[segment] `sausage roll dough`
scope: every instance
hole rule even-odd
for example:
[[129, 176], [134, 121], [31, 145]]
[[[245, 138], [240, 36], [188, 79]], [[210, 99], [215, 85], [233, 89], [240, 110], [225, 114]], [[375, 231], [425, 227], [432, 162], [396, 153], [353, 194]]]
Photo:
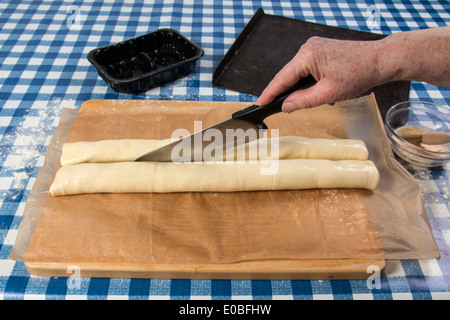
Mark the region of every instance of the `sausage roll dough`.
[[278, 168], [271, 174], [261, 175], [260, 164], [238, 163], [185, 163], [149, 162], [122, 162], [106, 164], [82, 164], [60, 168], [50, 189], [51, 194], [55, 196], [85, 193], [125, 193], [129, 192], [144, 193], [152, 192], [156, 193], [179, 192], [221, 192], [267, 190], [277, 190], [323, 188], [359, 188], [376, 189], [380, 177], [374, 164], [370, 161], [347, 160], [335, 161], [319, 159], [289, 159], [277, 161]]
[[[275, 139], [265, 138], [247, 143], [245, 151], [238, 148], [238, 152], [245, 152], [244, 158], [249, 159], [318, 159], [341, 160], [368, 160], [368, 151], [364, 142], [360, 140], [352, 139], [328, 139], [308, 138], [293, 136], [284, 136]], [[81, 142], [65, 143], [62, 148], [61, 163], [62, 166], [72, 165], [86, 162], [91, 163], [104, 163], [134, 161], [137, 158], [153, 149], [161, 147], [171, 142], [171, 139], [156, 140], [148, 139], [120, 139], [116, 140], [105, 140], [89, 142]], [[258, 152], [257, 145], [262, 145], [265, 150], [267, 145], [267, 152]]]
[[[58, 171], [49, 192], [54, 196], [88, 193], [133, 193], [202, 192], [220, 192], [325, 188], [363, 188], [372, 190], [377, 188], [379, 181], [379, 174], [374, 162], [367, 160], [367, 150], [363, 142], [358, 140], [310, 139], [295, 137], [280, 137], [279, 142], [279, 159], [271, 159], [268, 155], [264, 161], [181, 163], [153, 162], [131, 162], [137, 157], [149, 150], [147, 146], [135, 153], [131, 152], [128, 161], [121, 153], [119, 158], [109, 157], [119, 150], [124, 150], [118, 146], [111, 151], [111, 145], [129, 144], [127, 148], [138, 148], [139, 142], [132, 143], [128, 140], [114, 140], [90, 143], [86, 142], [73, 144], [69, 148], [81, 148], [72, 154], [83, 155], [82, 145], [89, 145], [89, 150], [96, 150], [98, 156], [69, 161], [63, 150], [61, 161], [65, 163], [79, 163], [74, 165], [64, 165]], [[269, 173], [262, 174], [262, 168], [270, 168]], [[81, 163], [94, 161], [104, 163]], [[250, 159], [256, 155], [249, 154]], [[104, 154], [109, 154], [107, 160]], [[155, 142], [156, 147], [161, 146]]]

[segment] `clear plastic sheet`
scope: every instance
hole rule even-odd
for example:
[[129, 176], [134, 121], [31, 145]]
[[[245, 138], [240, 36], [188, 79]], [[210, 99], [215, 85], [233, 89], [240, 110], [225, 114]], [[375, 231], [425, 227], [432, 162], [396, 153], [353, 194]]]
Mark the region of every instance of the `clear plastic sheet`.
[[226, 263], [264, 259], [421, 259], [439, 257], [439, 252], [433, 237], [418, 185], [411, 175], [396, 161], [389, 147], [374, 96], [370, 95], [331, 106], [326, 105], [312, 109], [277, 115], [266, 119], [268, 127], [279, 129], [279, 134], [321, 138], [352, 138], [364, 140], [369, 150], [369, 158], [375, 162], [381, 176], [379, 188], [373, 192], [366, 190], [341, 190], [337, 189], [222, 193], [134, 194], [96, 194], [56, 197], [49, 196], [48, 190], [59, 164], [62, 142], [93, 141], [107, 139], [168, 139], [174, 129], [184, 128], [192, 132], [194, 120], [202, 120], [205, 127], [229, 118], [232, 112], [245, 107], [240, 103], [172, 101], [113, 101], [95, 100], [86, 102], [80, 111], [63, 109], [61, 123], [54, 135], [46, 155], [46, 161], [37, 178], [27, 203], [17, 239], [9, 258], [29, 262], [82, 263]]

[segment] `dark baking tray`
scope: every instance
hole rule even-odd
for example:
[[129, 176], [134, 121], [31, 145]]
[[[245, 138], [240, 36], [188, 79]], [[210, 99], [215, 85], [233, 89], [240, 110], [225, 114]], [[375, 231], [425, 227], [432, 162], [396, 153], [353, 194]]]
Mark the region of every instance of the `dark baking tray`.
[[87, 58], [96, 69], [98, 73], [108, 84], [114, 90], [121, 93], [130, 93], [137, 94], [185, 76], [191, 72], [196, 67], [196, 62], [204, 53], [203, 49], [185, 37], [176, 30], [167, 28], [158, 30], [141, 36], [118, 43], [95, 49], [89, 52]]
[[[245, 27], [215, 69], [213, 74], [212, 83], [215, 87], [228, 89], [239, 92], [259, 96], [263, 90], [275, 75], [298, 51], [301, 46], [312, 36], [318, 36], [346, 40], [376, 40], [385, 37], [384, 35], [324, 25], [280, 16], [264, 14], [263, 9], [259, 9]], [[410, 81], [396, 81], [376, 87], [363, 94], [374, 93], [383, 118], [388, 108], [394, 104], [409, 99]]]

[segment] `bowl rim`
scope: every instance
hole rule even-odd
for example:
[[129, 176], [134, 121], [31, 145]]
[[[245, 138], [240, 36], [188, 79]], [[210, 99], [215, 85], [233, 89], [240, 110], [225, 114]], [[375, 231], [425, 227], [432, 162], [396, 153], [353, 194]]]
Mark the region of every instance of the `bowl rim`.
[[[447, 152], [443, 151], [434, 151], [423, 148], [418, 146], [411, 143], [399, 136], [391, 126], [388, 120], [390, 115], [395, 111], [394, 109], [400, 105], [410, 103], [421, 103], [427, 105], [432, 105], [438, 107], [446, 108], [446, 106], [432, 102], [419, 100], [412, 100], [408, 101], [404, 101], [396, 104], [390, 107], [386, 113], [385, 118], [385, 126], [389, 131], [393, 135], [400, 141], [404, 142], [407, 145], [411, 147], [415, 150], [422, 152], [426, 152], [430, 154], [428, 156], [420, 154], [421, 157], [425, 157], [429, 159], [439, 160], [431, 157], [432, 155], [441, 156], [450, 156], [450, 151]], [[431, 113], [440, 115], [444, 115], [442, 112], [433, 110], [427, 110]], [[408, 151], [416, 156], [418, 154]], [[392, 138], [388, 135], [389, 139], [392, 140]], [[446, 160], [443, 157], [442, 160]]]

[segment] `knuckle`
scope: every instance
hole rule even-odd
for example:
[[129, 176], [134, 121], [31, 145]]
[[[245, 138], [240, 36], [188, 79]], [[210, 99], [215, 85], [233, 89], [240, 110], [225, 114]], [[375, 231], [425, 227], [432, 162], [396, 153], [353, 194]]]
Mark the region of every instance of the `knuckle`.
[[322, 37], [316, 36], [312, 36], [304, 43], [307, 44], [311, 46], [320, 46], [326, 39]]
[[320, 51], [322, 46], [323, 38], [316, 36], [314, 36], [310, 38], [301, 46], [299, 51], [303, 54], [308, 55], [312, 55], [316, 54]]
[[324, 38], [317, 36], [313, 36], [309, 38], [306, 43], [315, 43], [319, 42]]

